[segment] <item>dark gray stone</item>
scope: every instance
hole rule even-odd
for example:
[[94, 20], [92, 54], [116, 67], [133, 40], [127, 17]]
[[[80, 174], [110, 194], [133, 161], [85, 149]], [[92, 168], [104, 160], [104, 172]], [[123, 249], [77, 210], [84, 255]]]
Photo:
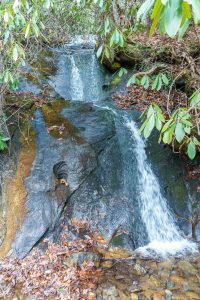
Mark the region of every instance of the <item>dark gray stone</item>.
[[70, 257], [66, 258], [64, 261], [65, 264], [69, 266], [82, 266], [84, 262], [87, 263], [91, 262], [94, 263], [94, 266], [99, 267], [101, 258], [101, 255], [99, 253], [85, 252], [78, 252], [70, 255]]
[[[37, 152], [30, 176], [25, 179], [25, 184], [28, 195], [27, 198], [27, 205], [28, 211], [26, 215], [25, 220], [17, 235], [13, 244], [13, 254], [23, 258], [45, 235], [55, 236], [56, 228], [62, 219], [61, 215], [66, 204], [69, 209], [73, 208], [75, 217], [82, 218], [98, 218], [103, 226], [105, 215], [109, 211], [107, 221], [107, 227], [111, 236], [114, 229], [119, 222], [119, 215], [115, 216], [117, 221], [113, 222], [113, 214], [119, 210], [113, 206], [111, 196], [108, 200], [109, 204], [104, 203], [106, 201], [103, 197], [99, 202], [97, 190], [103, 190], [110, 186], [117, 186], [115, 170], [112, 168], [116, 162], [115, 155], [109, 164], [105, 156], [109, 155], [116, 143], [114, 132], [113, 122], [107, 118], [108, 127], [106, 124], [106, 118], [102, 112], [97, 112], [92, 109], [86, 110], [85, 114], [78, 111], [75, 117], [76, 105], [74, 111], [74, 119], [79, 121], [85, 129], [83, 135], [80, 131], [80, 135], [85, 139], [85, 143], [78, 144], [74, 138], [69, 138], [60, 140], [53, 137], [47, 132], [47, 126], [44, 121], [41, 110], [37, 110], [35, 116], [34, 125], [37, 135]], [[53, 171], [54, 166], [61, 162], [64, 162], [68, 185], [70, 186], [60, 185]], [[104, 160], [103, 165], [99, 168], [99, 159]], [[118, 199], [115, 204], [123, 205], [122, 201]], [[104, 179], [104, 187], [99, 184]], [[88, 210], [88, 202], [92, 205]], [[69, 115], [74, 109], [69, 109]], [[102, 208], [98, 210], [99, 203]], [[112, 222], [113, 228], [109, 229]], [[91, 209], [93, 205], [96, 209]], [[94, 124], [91, 129], [91, 124]], [[79, 213], [81, 208], [81, 215]], [[74, 196], [76, 200], [73, 200]], [[77, 128], [79, 129], [78, 123]]]

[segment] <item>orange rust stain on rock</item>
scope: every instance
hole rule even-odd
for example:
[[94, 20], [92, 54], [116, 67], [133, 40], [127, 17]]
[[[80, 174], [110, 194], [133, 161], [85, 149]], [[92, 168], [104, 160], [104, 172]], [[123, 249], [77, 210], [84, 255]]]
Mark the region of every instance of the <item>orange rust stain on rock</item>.
[[7, 255], [11, 249], [11, 246], [16, 234], [23, 222], [26, 212], [26, 201], [27, 193], [24, 182], [25, 178], [30, 175], [32, 165], [35, 158], [36, 148], [34, 140], [22, 148], [20, 152], [19, 157], [18, 165], [16, 173], [14, 177], [7, 180], [5, 184], [5, 194], [7, 206], [6, 227], [6, 235], [3, 242], [2, 246], [0, 248], [0, 257], [3, 257]]

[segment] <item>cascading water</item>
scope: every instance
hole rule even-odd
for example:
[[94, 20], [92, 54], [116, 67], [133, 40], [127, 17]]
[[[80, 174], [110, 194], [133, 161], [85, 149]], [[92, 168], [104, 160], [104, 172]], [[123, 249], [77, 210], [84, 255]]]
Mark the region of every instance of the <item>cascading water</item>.
[[[134, 121], [132, 121], [129, 114], [124, 114], [108, 106], [104, 107], [101, 105], [96, 105], [102, 109], [111, 110], [115, 117], [116, 129], [123, 158], [123, 166], [124, 172], [122, 189], [125, 196], [133, 199], [134, 203], [138, 210], [138, 216], [136, 216], [136, 227], [131, 230], [137, 230], [136, 239], [136, 243], [137, 250], [147, 255], [151, 255], [156, 253], [161, 256], [173, 255], [177, 255], [189, 252], [194, 253], [197, 249], [196, 245], [185, 238], [175, 223], [173, 216], [168, 207], [167, 201], [162, 195], [158, 179], [155, 175], [147, 158], [145, 150], [145, 143], [140, 134]], [[61, 54], [58, 60], [66, 62], [58, 64], [59, 68], [55, 77], [57, 82], [65, 78], [66, 82], [65, 88], [62, 84], [58, 86], [56, 91], [67, 99], [88, 102], [98, 102], [106, 98], [103, 92], [102, 87], [105, 77], [97, 61], [94, 51], [78, 49], [74, 52]], [[70, 98], [66, 92], [66, 86], [68, 86], [70, 91]]]
[[65, 48], [63, 48], [54, 50], [55, 57], [57, 61], [57, 70], [55, 75], [50, 77], [49, 83], [55, 90], [59, 94], [64, 98], [68, 100], [90, 102], [96, 102], [105, 99], [107, 96], [107, 92], [102, 88], [105, 83], [105, 74], [103, 69], [98, 62], [94, 49], [82, 49], [80, 46], [74, 50], [71, 45], [67, 47], [67, 44]]
[[73, 55], [70, 55], [71, 68], [71, 72], [70, 85], [71, 95], [73, 99], [74, 100], [83, 101], [84, 99], [83, 80], [82, 82], [81, 76], [79, 70], [79, 69], [76, 65], [75, 60]]
[[[185, 238], [176, 225], [172, 214], [167, 204], [167, 200], [162, 195], [158, 179], [155, 175], [147, 158], [145, 147], [146, 147], [145, 142], [142, 138], [136, 124], [129, 115], [125, 113], [121, 115], [117, 110], [107, 106], [98, 106], [104, 109], [109, 110], [113, 113], [114, 116], [119, 139], [123, 139], [121, 146], [123, 153], [124, 143], [124, 139], [131, 139], [131, 141], [126, 140], [126, 145], [127, 149], [124, 154], [124, 192], [126, 195], [129, 189], [129, 197], [133, 197], [133, 190], [131, 186], [136, 182], [137, 188], [137, 203], [141, 217], [141, 221], [144, 225], [149, 243], [145, 246], [139, 247], [136, 251], [148, 256], [154, 255], [156, 254], [162, 257], [166, 257], [172, 255], [182, 255], [186, 253], [195, 253], [197, 250], [197, 245]], [[140, 226], [140, 231], [139, 244], [143, 243], [142, 223]], [[135, 161], [136, 160], [137, 170], [135, 173]], [[135, 177], [137, 178], [135, 182]]]
[[137, 160], [138, 174], [138, 191], [139, 189], [138, 199], [142, 220], [145, 225], [149, 241], [148, 245], [139, 249], [141, 251], [148, 254], [153, 251], [162, 256], [179, 254], [185, 252], [194, 252], [197, 250], [195, 244], [183, 238], [183, 236], [175, 224], [173, 217], [167, 205], [166, 199], [162, 196], [159, 183], [148, 162], [145, 150], [145, 143], [142, 138], [134, 121], [130, 121], [129, 119], [125, 119], [125, 127], [131, 132], [133, 145], [131, 150], [134, 154]]

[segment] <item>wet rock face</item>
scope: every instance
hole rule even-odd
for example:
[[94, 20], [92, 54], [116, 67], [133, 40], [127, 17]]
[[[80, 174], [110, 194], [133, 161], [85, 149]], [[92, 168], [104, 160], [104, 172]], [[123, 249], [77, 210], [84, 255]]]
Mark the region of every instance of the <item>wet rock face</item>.
[[[12, 147], [9, 157], [6, 153], [6, 150], [3, 154], [1, 151], [0, 158], [0, 256], [1, 254], [1, 246], [3, 243], [8, 232], [7, 228], [8, 214], [9, 206], [9, 202], [6, 195], [8, 185], [10, 181], [14, 176], [16, 172], [17, 158], [18, 158], [19, 148], [19, 147], [15, 145]], [[14, 133], [12, 133], [13, 135], [13, 139], [18, 139]]]
[[[33, 148], [26, 148], [21, 151], [15, 178], [9, 186], [11, 203], [11, 208], [18, 209], [16, 222], [8, 223], [7, 229], [14, 226], [15, 232], [9, 231], [8, 238], [12, 243], [12, 253], [20, 258], [26, 256], [34, 246], [39, 244], [45, 236], [59, 242], [60, 235], [66, 231], [64, 225], [70, 226], [71, 219], [81, 220], [88, 219], [93, 225], [94, 230], [104, 237], [107, 243], [114, 251], [109, 253], [111, 257], [117, 257], [114, 250], [121, 248], [120, 257], [125, 255], [124, 248], [131, 251], [137, 247], [137, 226], [141, 226], [137, 221], [137, 210], [134, 191], [130, 197], [126, 195], [124, 188], [124, 167], [120, 144], [119, 137], [116, 131], [113, 115], [107, 111], [97, 108], [90, 104], [82, 103], [68, 104], [62, 101], [57, 101], [36, 110], [33, 125], [35, 136], [35, 144]], [[22, 208], [18, 208], [18, 201], [20, 197]]]
[[[67, 108], [62, 111], [62, 115], [72, 122], [74, 126], [78, 129], [82, 137], [91, 147], [95, 153], [96, 157], [97, 165], [70, 197], [67, 203], [65, 210], [60, 219], [59, 224], [69, 225], [69, 221], [73, 219], [81, 220], [88, 219], [93, 225], [94, 230], [103, 235], [108, 244], [112, 245], [111, 241], [115, 235], [127, 230], [129, 226], [134, 226], [134, 219], [132, 215], [134, 210], [134, 203], [131, 198], [125, 197], [122, 185], [122, 175], [123, 171], [120, 147], [118, 137], [116, 133], [112, 114], [104, 110], [100, 110], [85, 104], [78, 104], [69, 109]], [[135, 246], [132, 237], [128, 233], [121, 235], [118, 239], [117, 244], [112, 246], [125, 247], [132, 250]], [[55, 240], [59, 238], [59, 229], [52, 234]]]
[[3, 196], [2, 184], [2, 180], [1, 178], [0, 189], [0, 245], [1, 245], [4, 239], [6, 232], [6, 224], [5, 224], [6, 222], [5, 217], [6, 213], [6, 209]]
[[[42, 237], [49, 231], [53, 231], [55, 226], [58, 221], [67, 200], [74, 191], [78, 189], [81, 184], [96, 166], [96, 161], [95, 152], [87, 142], [79, 144], [71, 138], [62, 138], [62, 136], [58, 139], [54, 137], [48, 132], [46, 123], [45, 123], [43, 114], [41, 110], [37, 110], [35, 114], [34, 126], [36, 133], [36, 140], [37, 146], [36, 156], [29, 176], [24, 179], [27, 195], [26, 201], [27, 211], [24, 222], [16, 236], [13, 245], [13, 254], [21, 257], [25, 256]], [[68, 186], [60, 182], [61, 179], [67, 179]]]
[[[71, 219], [87, 219], [94, 222], [94, 227], [103, 234], [108, 242], [121, 226], [128, 224], [131, 213], [129, 200], [122, 197], [121, 190], [121, 171], [119, 147], [112, 116], [105, 111], [96, 109], [92, 105], [82, 104], [74, 104], [69, 107], [65, 105], [60, 101], [36, 110], [33, 123], [34, 135], [34, 144], [27, 148], [22, 147], [18, 161], [18, 167], [12, 180], [8, 192], [11, 204], [11, 198], [15, 200], [9, 209], [18, 208], [16, 224], [8, 221], [7, 228], [10, 234], [4, 239], [10, 242], [2, 245], [5, 255], [6, 251], [20, 257], [26, 256], [34, 246], [39, 244], [45, 236], [58, 240], [64, 224], [68, 224]], [[8, 246], [12, 244], [12, 252]], [[66, 184], [61, 184], [63, 179]], [[120, 239], [120, 245], [124, 243]], [[131, 243], [130, 248], [134, 248]]]
[[[12, 237], [12, 254], [19, 257], [25, 257], [35, 245], [39, 245], [43, 238], [47, 237], [56, 241], [60, 239], [60, 234], [64, 232], [63, 225], [69, 225], [71, 219], [87, 219], [92, 222], [95, 230], [104, 236], [108, 244], [112, 245], [111, 241], [116, 233], [121, 232], [121, 236], [117, 237], [114, 246], [124, 246], [129, 249], [134, 249], [134, 244], [130, 235], [124, 233], [130, 224], [134, 227], [134, 219], [132, 215], [134, 208], [133, 200], [123, 195], [122, 182], [122, 171], [120, 147], [112, 115], [106, 111], [98, 109], [91, 105], [85, 104], [79, 104], [66, 105], [62, 102], [53, 102], [50, 106], [46, 105], [36, 110], [33, 125], [35, 136], [35, 153], [29, 161], [29, 167], [25, 173], [23, 158], [20, 162], [20, 173], [17, 169], [13, 184], [17, 201], [19, 197], [16, 184], [20, 180], [23, 192], [22, 207], [24, 212], [21, 218], [15, 232], [7, 237]], [[28, 159], [30, 152], [25, 149], [23, 153]]]

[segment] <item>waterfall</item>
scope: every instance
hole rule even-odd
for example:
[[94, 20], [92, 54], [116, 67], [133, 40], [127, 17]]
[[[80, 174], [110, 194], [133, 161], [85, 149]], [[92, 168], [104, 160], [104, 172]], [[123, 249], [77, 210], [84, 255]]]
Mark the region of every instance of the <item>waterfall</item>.
[[90, 89], [91, 93], [90, 98], [96, 101], [100, 100], [100, 99], [102, 95], [100, 87], [101, 87], [101, 82], [98, 82], [100, 76], [96, 66], [97, 66], [96, 57], [96, 55], [94, 54], [92, 54], [90, 60], [89, 68], [90, 78]]
[[[168, 206], [167, 201], [162, 194], [158, 178], [156, 177], [148, 160], [145, 149], [145, 142], [142, 138], [136, 125], [128, 113], [125, 113], [109, 106], [102, 106], [107, 94], [103, 92], [102, 88], [104, 81], [104, 73], [98, 64], [94, 53], [79, 49], [79, 51], [65, 54], [69, 64], [65, 64], [65, 68], [69, 67], [68, 73], [61, 68], [57, 73], [57, 77], [63, 79], [65, 74], [70, 74], [66, 78], [71, 100], [98, 103], [96, 106], [102, 109], [110, 110], [113, 114], [115, 119], [116, 129], [123, 159], [123, 167], [122, 190], [125, 196], [133, 201], [137, 215], [133, 216], [135, 227], [130, 232], [136, 231], [136, 240], [135, 244], [139, 251], [148, 255], [154, 255], [155, 253], [161, 256], [176, 255], [197, 251], [197, 245], [186, 239], [176, 224], [172, 213]], [[65, 89], [66, 97], [68, 100], [68, 95]], [[60, 93], [58, 87], [56, 92]], [[144, 246], [145, 242], [149, 244]]]
[[67, 100], [76, 101], [93, 102], [97, 102], [106, 99], [109, 93], [104, 87], [106, 82], [110, 75], [106, 73], [103, 67], [99, 62], [97, 58], [95, 50], [96, 40], [96, 36], [82, 36], [78, 35], [73, 38], [70, 43], [60, 47], [54, 49], [55, 60], [57, 61], [56, 69], [55, 73], [50, 76], [49, 84], [51, 85], [60, 96]]
[[73, 55], [70, 55], [71, 67], [71, 75], [70, 82], [71, 98], [74, 100], [83, 101], [84, 99], [84, 93], [83, 82], [81, 78], [81, 73], [80, 75], [79, 69], [77, 66]]
[[196, 251], [196, 245], [184, 238], [176, 225], [172, 215], [167, 205], [167, 201], [163, 196], [161, 192], [159, 182], [152, 169], [147, 157], [145, 150], [145, 143], [140, 134], [135, 122], [125, 118], [124, 126], [131, 132], [132, 144], [132, 151], [137, 161], [138, 189], [139, 192], [138, 197], [138, 202], [142, 220], [145, 225], [149, 241], [148, 245], [139, 249], [139, 251], [146, 253], [155, 252], [161, 256], [174, 255], [185, 252], [192, 252]]
[[[125, 172], [124, 180], [125, 182], [124, 188], [126, 193], [129, 188], [129, 197], [134, 197], [133, 192], [133, 187], [129, 187], [132, 185], [137, 184], [137, 204], [141, 217], [141, 221], [144, 225], [147, 234], [148, 242], [146, 246], [139, 247], [136, 251], [148, 256], [157, 255], [162, 257], [166, 257], [172, 255], [182, 255], [186, 253], [193, 253], [197, 252], [197, 245], [191, 241], [187, 240], [179, 229], [167, 204], [167, 201], [161, 192], [159, 181], [153, 171], [150, 163], [149, 163], [145, 149], [146, 145], [138, 129], [136, 124], [132, 119], [128, 113], [120, 113], [115, 109], [108, 106], [101, 106], [97, 106], [111, 111], [115, 118], [116, 128], [120, 140], [122, 140], [122, 148], [126, 147], [127, 148], [124, 159], [124, 169], [128, 168]], [[140, 245], [143, 239], [142, 224], [140, 224]], [[135, 172], [135, 167], [137, 168]]]

